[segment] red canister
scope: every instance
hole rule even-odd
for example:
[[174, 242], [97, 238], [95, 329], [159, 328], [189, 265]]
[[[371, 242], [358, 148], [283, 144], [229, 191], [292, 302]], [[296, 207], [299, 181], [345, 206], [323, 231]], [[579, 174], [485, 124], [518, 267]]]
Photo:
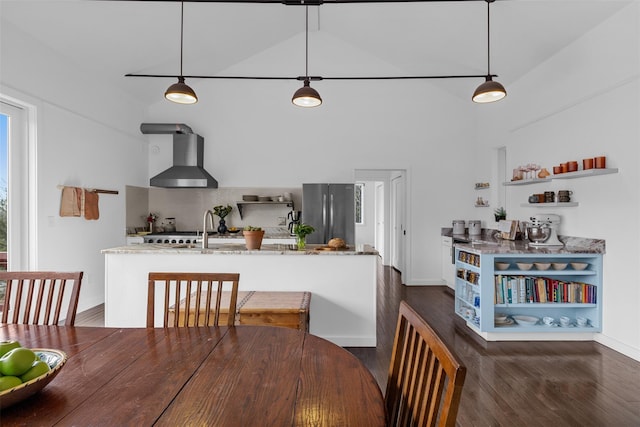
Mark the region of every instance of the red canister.
[[594, 165], [594, 159], [592, 158], [586, 158], [588, 159], [583, 159], [583, 170], [586, 170], [593, 169]]
[[578, 170], [578, 162], [576, 161], [569, 161], [568, 164], [568, 172], [574, 172]]
[[606, 157], [604, 156], [598, 156], [600, 157], [595, 157], [594, 162], [595, 160], [595, 168], [603, 169], [606, 168]]

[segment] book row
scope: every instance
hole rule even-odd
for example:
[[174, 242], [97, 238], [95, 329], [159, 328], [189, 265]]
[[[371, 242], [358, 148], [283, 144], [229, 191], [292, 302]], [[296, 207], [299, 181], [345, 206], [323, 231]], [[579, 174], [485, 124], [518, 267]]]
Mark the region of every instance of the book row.
[[526, 303], [583, 303], [596, 304], [597, 286], [579, 282], [567, 282], [555, 279], [542, 277], [495, 275], [495, 304]]

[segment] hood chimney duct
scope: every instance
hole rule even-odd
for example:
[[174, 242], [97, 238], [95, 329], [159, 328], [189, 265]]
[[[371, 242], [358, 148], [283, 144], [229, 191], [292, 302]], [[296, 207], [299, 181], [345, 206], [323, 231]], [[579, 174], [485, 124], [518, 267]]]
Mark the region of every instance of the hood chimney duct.
[[173, 134], [173, 166], [150, 179], [150, 186], [169, 188], [218, 188], [218, 182], [203, 167], [204, 138], [194, 133], [190, 127], [184, 124], [148, 123], [142, 123], [140, 129], [143, 134]]

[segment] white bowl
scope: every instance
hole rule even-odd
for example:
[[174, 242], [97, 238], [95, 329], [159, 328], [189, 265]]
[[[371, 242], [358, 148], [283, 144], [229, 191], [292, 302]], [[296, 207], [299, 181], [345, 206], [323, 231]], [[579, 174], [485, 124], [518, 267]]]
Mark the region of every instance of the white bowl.
[[551, 264], [549, 263], [534, 263], [535, 266], [537, 270], [547, 270], [550, 268]]
[[587, 268], [589, 264], [588, 263], [584, 263], [572, 262], [570, 263], [573, 269], [578, 270], [583, 270]]
[[552, 263], [552, 268], [555, 270], [562, 270], [566, 269], [566, 268], [568, 264], [566, 263]]
[[539, 321], [540, 320], [539, 318], [534, 316], [518, 315], [514, 315], [513, 318], [518, 325], [525, 326], [532, 326], [536, 325]]
[[498, 270], [506, 270], [510, 267], [510, 263], [506, 262], [496, 262], [495, 265]]
[[496, 313], [494, 316], [494, 318], [495, 322], [499, 323], [503, 323], [506, 322], [507, 318], [507, 315], [503, 313]]
[[516, 263], [519, 269], [522, 270], [529, 270], [532, 268], [533, 264], [531, 263], [526, 263], [518, 262], [520, 263]]

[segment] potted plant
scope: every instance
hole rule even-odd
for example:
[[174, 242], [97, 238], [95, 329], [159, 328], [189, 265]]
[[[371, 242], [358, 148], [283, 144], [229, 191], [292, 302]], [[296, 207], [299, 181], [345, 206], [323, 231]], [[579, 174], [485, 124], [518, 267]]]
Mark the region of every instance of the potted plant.
[[305, 249], [306, 245], [306, 236], [314, 232], [315, 230], [313, 227], [307, 224], [302, 223], [294, 225], [293, 231], [296, 236], [297, 246], [299, 250]]
[[495, 221], [498, 222], [501, 220], [506, 220], [506, 214], [507, 216], [506, 210], [502, 207], [499, 208], [494, 210], [494, 213]]
[[217, 230], [219, 234], [225, 234], [228, 230], [226, 226], [224, 218], [232, 211], [232, 208], [229, 204], [225, 207], [221, 205], [213, 207], [214, 214], [220, 218], [219, 225]]
[[243, 234], [245, 239], [246, 248], [249, 250], [260, 249], [262, 241], [264, 234], [264, 230], [261, 229], [263, 228], [250, 226], [245, 226], [243, 230]]

